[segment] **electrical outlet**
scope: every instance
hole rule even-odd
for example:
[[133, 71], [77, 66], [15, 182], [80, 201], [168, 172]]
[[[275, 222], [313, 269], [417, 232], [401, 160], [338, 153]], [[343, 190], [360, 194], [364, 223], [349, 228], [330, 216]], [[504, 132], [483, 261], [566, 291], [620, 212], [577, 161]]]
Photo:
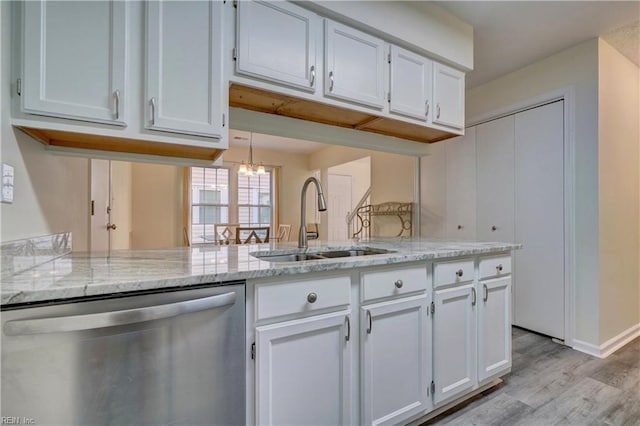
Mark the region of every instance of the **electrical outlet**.
[[2, 162], [2, 184], [1, 203], [13, 203], [14, 191], [14, 167]]

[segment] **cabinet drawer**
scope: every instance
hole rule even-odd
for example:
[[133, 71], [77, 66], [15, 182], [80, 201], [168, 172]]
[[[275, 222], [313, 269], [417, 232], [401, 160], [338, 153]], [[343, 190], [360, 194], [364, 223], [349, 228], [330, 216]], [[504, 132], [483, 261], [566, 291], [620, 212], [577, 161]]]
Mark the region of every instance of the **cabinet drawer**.
[[511, 273], [511, 257], [508, 255], [504, 256], [481, 259], [479, 265], [479, 278], [482, 279], [497, 276], [501, 276], [506, 275]]
[[269, 318], [293, 314], [302, 314], [323, 309], [348, 305], [350, 301], [350, 287], [351, 281], [349, 276], [336, 277], [272, 284], [258, 284], [255, 288], [256, 312], [256, 321]]
[[369, 272], [362, 273], [363, 293], [363, 301], [406, 294], [427, 289], [427, 274], [426, 267], [415, 267], [411, 268], [407, 268]]
[[472, 259], [458, 261], [438, 263], [434, 264], [434, 286], [435, 288], [448, 285], [472, 281], [474, 277], [474, 260]]

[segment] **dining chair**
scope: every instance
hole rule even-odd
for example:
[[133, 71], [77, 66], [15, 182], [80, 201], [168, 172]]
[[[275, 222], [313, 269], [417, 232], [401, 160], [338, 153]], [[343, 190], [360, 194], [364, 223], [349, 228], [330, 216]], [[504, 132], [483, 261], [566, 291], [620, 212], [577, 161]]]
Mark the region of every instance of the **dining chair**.
[[265, 243], [269, 241], [270, 227], [238, 227], [236, 229], [235, 240], [236, 244]]
[[281, 242], [285, 241], [289, 241], [290, 237], [291, 229], [291, 224], [279, 224], [276, 236], [272, 238], [275, 241]]
[[219, 223], [214, 225], [214, 234], [215, 244], [223, 245], [227, 245], [235, 241], [237, 233], [237, 228], [241, 225], [237, 223]]

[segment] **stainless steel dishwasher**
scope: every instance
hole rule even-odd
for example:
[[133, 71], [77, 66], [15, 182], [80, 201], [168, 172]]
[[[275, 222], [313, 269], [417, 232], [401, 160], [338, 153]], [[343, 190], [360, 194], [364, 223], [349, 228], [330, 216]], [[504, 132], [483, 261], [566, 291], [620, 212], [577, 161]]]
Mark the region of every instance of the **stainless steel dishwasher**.
[[17, 418], [22, 424], [59, 425], [245, 425], [245, 285], [237, 282], [231, 285], [205, 286], [194, 289], [144, 293], [97, 300], [83, 299], [68, 303], [3, 310], [2, 319], [1, 418]]

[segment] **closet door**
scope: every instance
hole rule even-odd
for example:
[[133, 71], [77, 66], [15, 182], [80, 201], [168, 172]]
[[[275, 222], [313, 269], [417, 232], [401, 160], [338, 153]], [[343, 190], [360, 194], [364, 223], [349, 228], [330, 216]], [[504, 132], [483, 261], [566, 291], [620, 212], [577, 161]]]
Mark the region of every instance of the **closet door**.
[[512, 115], [478, 125], [476, 129], [477, 177], [477, 238], [481, 241], [514, 242], [514, 116]]
[[514, 324], [532, 330], [558, 338], [564, 339], [564, 155], [563, 100], [554, 103], [515, 114], [515, 180], [516, 186], [515, 209], [515, 240], [523, 245], [523, 249], [515, 251]]
[[476, 127], [466, 129], [465, 135], [445, 141], [446, 157], [446, 238], [461, 240], [476, 240]]

